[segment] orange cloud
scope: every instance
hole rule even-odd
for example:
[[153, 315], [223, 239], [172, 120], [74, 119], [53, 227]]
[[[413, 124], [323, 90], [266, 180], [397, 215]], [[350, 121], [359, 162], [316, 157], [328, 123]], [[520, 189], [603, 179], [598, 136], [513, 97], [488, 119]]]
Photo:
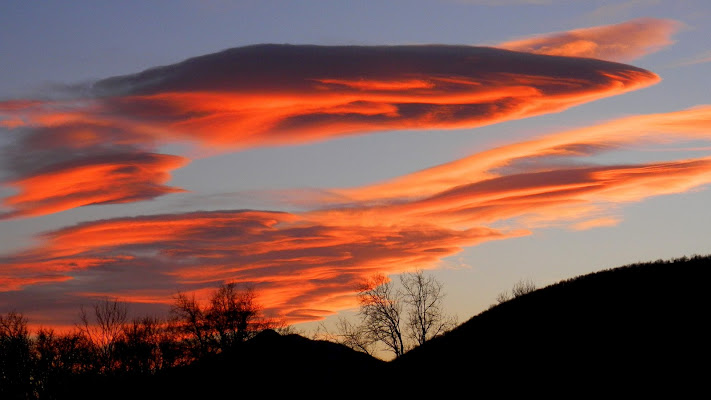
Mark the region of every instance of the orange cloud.
[[[637, 68], [600, 61], [550, 57], [507, 52], [499, 49], [457, 46], [324, 47], [320, 46], [285, 46], [267, 45], [234, 49], [165, 68], [98, 82], [95, 86], [97, 93], [106, 93], [99, 105], [102, 115], [112, 116], [121, 124], [135, 126], [161, 140], [178, 135], [183, 139], [227, 149], [308, 142], [359, 133], [397, 129], [467, 128], [558, 111], [586, 102], [655, 84], [659, 79], [654, 73]], [[254, 59], [258, 59], [262, 68], [255, 70]]]
[[53, 166], [48, 170], [35, 171], [30, 175], [5, 183], [9, 186], [19, 190], [19, 194], [4, 199], [2, 204], [12, 210], [0, 216], [0, 220], [22, 216], [34, 216], [47, 214], [87, 205], [121, 203], [150, 199], [169, 193], [179, 192], [184, 190], [163, 185], [169, 178], [168, 171], [180, 167], [187, 162], [183, 157], [148, 153], [114, 154], [75, 160]]
[[[483, 227], [456, 230], [425, 224], [404, 223], [396, 226], [365, 227], [337, 223], [324, 224], [291, 214], [261, 211], [217, 211], [124, 218], [85, 223], [45, 234], [45, 241], [38, 247], [0, 260], [0, 276], [13, 276], [23, 273], [36, 277], [52, 273], [56, 280], [71, 280], [71, 287], [56, 283], [51, 289], [73, 294], [71, 304], [74, 308], [88, 297], [120, 294], [125, 301], [165, 308], [170, 299], [166, 293], [178, 290], [200, 290], [224, 281], [250, 282], [256, 285], [262, 295], [261, 301], [271, 313], [287, 316], [292, 322], [316, 318], [336, 311], [345, 305], [354, 306], [353, 289], [356, 282], [376, 271], [395, 273], [410, 269], [414, 265], [430, 267], [446, 256], [460, 251], [460, 247], [521, 234], [517, 232], [506, 233]], [[32, 292], [37, 282], [27, 280], [1, 286], [0, 291]], [[17, 297], [10, 292], [0, 295], [0, 305], [12, 299]], [[319, 310], [316, 316], [310, 312], [315, 308]]]
[[496, 46], [505, 49], [540, 54], [575, 57], [582, 57], [627, 62], [657, 51], [672, 44], [671, 36], [683, 25], [676, 21], [664, 19], [641, 18], [619, 24], [600, 26], [542, 35], [534, 37], [502, 43]]
[[18, 274], [13, 273], [13, 275], [0, 275], [0, 292], [13, 291], [19, 290], [26, 286], [51, 283], [62, 282], [73, 279], [69, 276], [59, 275], [41, 274], [25, 276], [18, 276]]
[[136, 74], [105, 79], [92, 85], [90, 97], [51, 101], [17, 100], [0, 102], [0, 125], [17, 130], [16, 141], [3, 151], [8, 156], [4, 166], [8, 177], [3, 183], [21, 192], [2, 201], [8, 209], [3, 218], [42, 215], [94, 204], [117, 203], [150, 199], [181, 190], [167, 186], [170, 171], [185, 164], [185, 158], [154, 154], [158, 145], [185, 141], [219, 152], [251, 147], [311, 142], [356, 134], [397, 129], [445, 129], [468, 128], [564, 110], [575, 105], [651, 85], [660, 80], [655, 74], [638, 68], [604, 61], [545, 56], [470, 46], [416, 46], [348, 47], [262, 45], [232, 49]]
[[[617, 204], [642, 200], [651, 196], [683, 192], [711, 183], [711, 165], [708, 158], [688, 159], [642, 164], [604, 166], [589, 164], [581, 164], [580, 160], [606, 151], [619, 150], [631, 151], [648, 145], [695, 140], [711, 140], [711, 106], [701, 106], [676, 112], [634, 116], [611, 121], [594, 126], [557, 133], [476, 153], [468, 157], [370, 186], [323, 191], [322, 204], [330, 204], [328, 209], [312, 211], [310, 218], [338, 219], [353, 224], [386, 224], [404, 220], [421, 221], [455, 229], [506, 221], [512, 226], [531, 228], [553, 224], [571, 224], [573, 229], [589, 228], [595, 224], [612, 223], [613, 217], [605, 214], [605, 210], [613, 210]], [[334, 198], [344, 206], [339, 207], [332, 205]]]
[[[394, 203], [431, 196], [451, 188], [502, 177], [497, 171], [506, 168], [528, 172], [551, 168], [545, 161], [551, 159], [592, 155], [604, 151], [637, 147], [650, 144], [689, 140], [709, 140], [711, 130], [711, 105], [704, 105], [680, 111], [627, 117], [588, 127], [566, 131], [479, 152], [464, 158], [373, 185], [348, 189], [334, 189], [327, 192], [326, 201], [338, 198], [344, 203]], [[516, 164], [524, 166], [516, 169]]]
[[570, 166], [535, 172], [519, 172], [453, 185], [448, 189], [429, 196], [380, 202], [373, 199], [366, 202], [361, 207], [351, 204], [345, 207], [313, 212], [310, 216], [317, 220], [337, 220], [354, 224], [392, 224], [401, 221], [419, 221], [452, 229], [462, 229], [468, 226], [484, 226], [508, 221], [510, 227], [532, 228], [541, 226], [573, 224], [573, 229], [593, 226], [591, 220], [610, 222], [612, 217], [603, 214], [621, 203], [639, 201], [652, 196], [684, 192], [697, 187], [711, 183], [711, 158], [696, 159], [633, 165], [593, 166]]

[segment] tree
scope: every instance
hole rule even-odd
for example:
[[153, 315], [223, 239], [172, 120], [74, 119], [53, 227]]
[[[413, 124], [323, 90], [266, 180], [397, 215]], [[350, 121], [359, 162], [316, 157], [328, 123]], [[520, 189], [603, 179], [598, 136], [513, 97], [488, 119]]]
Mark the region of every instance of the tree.
[[362, 325], [340, 324], [341, 337], [345, 339], [342, 343], [357, 350], [368, 352], [365, 347], [377, 342], [384, 344], [386, 349], [398, 357], [410, 348], [423, 343], [455, 327], [457, 319], [444, 313], [442, 301], [444, 297], [443, 285], [432, 276], [425, 275], [423, 271], [419, 270], [414, 272], [402, 274], [400, 278], [400, 287], [396, 288], [393, 282], [380, 273], [360, 284], [358, 288], [359, 310]]
[[196, 344], [196, 352], [198, 357], [208, 353], [213, 353], [225, 351], [254, 336], [262, 330], [274, 327], [274, 323], [263, 318], [260, 305], [256, 301], [256, 294], [253, 288], [248, 286], [241, 289], [234, 283], [227, 283], [222, 285], [213, 292], [205, 305], [201, 305], [196, 299], [194, 295], [190, 296], [183, 293], [177, 293], [172, 311], [179, 321], [179, 325], [184, 333]]
[[156, 317], [145, 316], [140, 318], [135, 318], [129, 323], [124, 325], [122, 337], [116, 346], [117, 357], [120, 361], [120, 365], [123, 371], [139, 374], [152, 374], [163, 367], [163, 357], [160, 345], [165, 335], [164, 332], [166, 327], [164, 322]]
[[341, 317], [337, 324], [337, 328], [340, 333], [340, 339], [338, 342], [348, 347], [362, 352], [369, 355], [373, 355], [374, 351], [375, 340], [368, 334], [363, 325], [352, 324], [348, 319]]
[[513, 286], [510, 293], [507, 291], [502, 292], [497, 295], [496, 299], [499, 304], [506, 302], [513, 299], [535, 291], [537, 288], [535, 284], [532, 280], [528, 279], [522, 279], [517, 282]]
[[77, 330], [57, 335], [53, 329], [40, 328], [37, 333], [34, 345], [35, 371], [34, 376], [38, 398], [54, 398], [53, 394], [63, 386], [70, 382], [72, 376], [77, 376], [98, 370], [95, 347], [81, 331]]
[[92, 343], [99, 356], [103, 372], [109, 371], [115, 368], [115, 349], [116, 345], [122, 337], [124, 326], [127, 322], [127, 305], [117, 299], [104, 298], [93, 305], [93, 318], [91, 318], [84, 307], [82, 306], [80, 310], [80, 323], [78, 327], [83, 335]]
[[402, 307], [402, 292], [395, 289], [393, 283], [385, 275], [377, 274], [360, 284], [358, 295], [360, 306], [359, 312], [365, 331], [373, 340], [381, 342], [397, 357], [403, 355], [406, 349], [401, 325]]
[[21, 314], [13, 311], [4, 316], [0, 314], [0, 398], [11, 397], [23, 393], [30, 393], [32, 384], [32, 372], [33, 368], [31, 354], [31, 343], [27, 326], [27, 319]]
[[417, 345], [421, 345], [432, 338], [454, 328], [457, 323], [456, 317], [447, 315], [444, 311], [442, 302], [444, 297], [443, 285], [432, 276], [425, 275], [421, 269], [411, 273], [405, 273], [400, 276], [400, 281], [404, 291], [404, 300], [408, 307], [408, 317], [407, 324], [409, 336]]
[[330, 332], [327, 326], [322, 321], [313, 335], [313, 340], [325, 340], [341, 344], [354, 350], [359, 351], [372, 356], [374, 354], [376, 341], [366, 330], [364, 324], [354, 324], [348, 319], [343, 317], [339, 317], [336, 327], [337, 334]]
[[246, 287], [242, 290], [238, 290], [235, 283], [228, 283], [221, 286], [213, 294], [210, 300], [210, 306], [206, 314], [207, 319], [215, 334], [221, 348], [226, 349], [253, 336], [258, 329], [254, 329], [260, 313], [260, 308], [256, 303], [256, 295], [253, 287]]
[[175, 298], [172, 311], [178, 321], [178, 329], [188, 336], [189, 339], [197, 344], [192, 346], [195, 350], [196, 356], [199, 357], [209, 352], [209, 344], [208, 340], [209, 334], [209, 326], [203, 309], [197, 301], [194, 294], [189, 297], [187, 294], [178, 292]]

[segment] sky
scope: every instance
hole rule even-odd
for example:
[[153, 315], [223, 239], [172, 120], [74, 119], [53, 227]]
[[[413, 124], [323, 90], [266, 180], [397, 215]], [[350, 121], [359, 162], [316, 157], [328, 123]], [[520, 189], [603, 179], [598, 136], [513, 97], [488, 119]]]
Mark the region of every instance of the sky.
[[71, 327], [78, 319], [79, 307], [109, 296], [129, 303], [132, 313], [166, 315], [177, 291], [194, 293], [203, 298], [224, 281], [254, 285], [265, 311], [305, 331], [354, 313], [356, 284], [376, 272], [392, 276], [422, 268], [444, 284], [446, 309], [464, 321], [491, 306], [498, 294], [525, 278], [541, 287], [583, 274], [636, 262], [709, 253], [711, 184], [711, 49], [711, 4], [704, 0], [568, 1], [564, 0], [254, 1], [86, 1], [2, 2], [0, 12], [0, 312], [22, 311], [33, 326]]

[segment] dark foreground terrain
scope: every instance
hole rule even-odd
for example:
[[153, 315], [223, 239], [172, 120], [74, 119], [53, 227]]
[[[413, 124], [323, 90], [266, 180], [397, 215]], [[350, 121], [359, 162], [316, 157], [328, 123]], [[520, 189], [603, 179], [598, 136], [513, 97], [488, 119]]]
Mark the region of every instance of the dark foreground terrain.
[[256, 397], [269, 398], [307, 394], [314, 398], [450, 397], [507, 397], [536, 394], [551, 397], [585, 398], [592, 394], [616, 398], [625, 395], [636, 397], [651, 393], [708, 394], [709, 364], [711, 256], [633, 265], [599, 272], [564, 281], [500, 304], [472, 318], [447, 334], [437, 338], [391, 362], [384, 362], [334, 343], [312, 340], [296, 335], [282, 336], [271, 330], [263, 332], [234, 351], [203, 359], [189, 366], [162, 371], [153, 376], [81, 378], [65, 382], [56, 398], [198, 399]]
[[446, 388], [466, 380], [481, 388], [497, 389], [501, 392], [563, 394], [576, 398], [592, 392], [603, 394], [605, 398], [626, 394], [634, 396], [659, 390], [690, 393], [697, 389], [707, 393], [711, 369], [709, 365], [711, 329], [708, 325], [711, 314], [711, 256], [632, 265], [590, 274], [561, 282], [499, 305], [471, 319], [448, 334], [406, 354], [391, 365], [403, 376], [411, 375], [428, 366], [431, 379]]

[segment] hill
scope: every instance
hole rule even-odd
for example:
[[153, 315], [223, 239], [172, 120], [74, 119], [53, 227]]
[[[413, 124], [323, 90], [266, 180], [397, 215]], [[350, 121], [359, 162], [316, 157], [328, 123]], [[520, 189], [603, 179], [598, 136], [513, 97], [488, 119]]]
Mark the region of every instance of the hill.
[[525, 387], [527, 391], [535, 388], [560, 389], [565, 387], [625, 390], [636, 391], [644, 388], [701, 387], [707, 383], [710, 330], [708, 326], [710, 306], [711, 256], [636, 264], [589, 274], [555, 284], [496, 306], [474, 317], [446, 335], [437, 338], [395, 360], [392, 366], [402, 376], [408, 376], [425, 371], [431, 380], [445, 387], [463, 382], [475, 383], [479, 387], [497, 387], [509, 391]]
[[255, 396], [266, 398], [296, 394], [316, 394], [337, 389], [359, 377], [382, 373], [386, 366], [385, 362], [336, 343], [319, 340], [312, 340], [295, 334], [281, 335], [273, 330], [265, 330], [252, 339], [237, 347], [233, 351], [210, 356], [199, 360], [187, 366], [160, 371], [153, 376], [77, 376], [74, 381], [65, 383], [57, 394], [56, 399], [196, 399], [241, 398], [245, 396]]

